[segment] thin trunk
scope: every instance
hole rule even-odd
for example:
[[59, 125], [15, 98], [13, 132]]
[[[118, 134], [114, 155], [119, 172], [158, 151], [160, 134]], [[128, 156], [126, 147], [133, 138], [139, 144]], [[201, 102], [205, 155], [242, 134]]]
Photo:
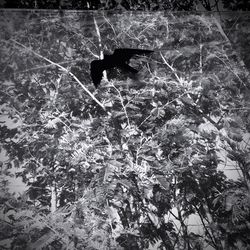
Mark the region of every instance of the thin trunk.
[[54, 213], [56, 211], [57, 207], [57, 194], [56, 183], [54, 180], [51, 187], [51, 213]]
[[186, 224], [185, 224], [183, 219], [182, 216], [181, 211], [179, 207], [177, 207], [178, 215], [178, 219], [181, 225], [183, 237], [184, 243], [184, 249], [191, 250], [191, 248], [188, 235], [188, 228]]

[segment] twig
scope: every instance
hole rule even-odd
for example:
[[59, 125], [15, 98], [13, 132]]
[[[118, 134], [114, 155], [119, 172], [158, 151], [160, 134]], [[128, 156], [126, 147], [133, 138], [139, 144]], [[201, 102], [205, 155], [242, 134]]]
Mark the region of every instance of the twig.
[[164, 62], [172, 71], [180, 84], [181, 82], [181, 80], [177, 74], [176, 75], [176, 70], [169, 64], [163, 56], [161, 52], [160, 53], [160, 54]]
[[110, 22], [106, 17], [104, 13], [103, 12], [103, 17], [108, 24], [109, 24], [112, 29], [115, 36], [116, 38], [117, 36], [116, 32], [113, 26]]
[[37, 56], [50, 63], [58, 67], [62, 70], [67, 73], [83, 88], [85, 92], [87, 92], [90, 97], [99, 105], [101, 106], [103, 110], [106, 110], [102, 103], [99, 102], [95, 97], [81, 82], [74, 74], [64, 67], [57, 63], [56, 63], [45, 57], [36, 52], [22, 44], [12, 39], [9, 40], [16, 44], [26, 49], [31, 52]]
[[226, 35], [227, 38], [230, 34], [235, 25], [238, 21], [240, 17], [240, 13], [237, 18], [233, 24], [228, 31]]
[[99, 59], [99, 56], [95, 54], [87, 47], [86, 46], [87, 51], [95, 57], [95, 58]]
[[[34, 67], [29, 69], [15, 72], [15, 74], [24, 73], [34, 70], [37, 70], [47, 68], [53, 66], [53, 64], [49, 64], [47, 65]], [[74, 62], [82, 60], [80, 59], [75, 59], [77, 60], [72, 60], [68, 61], [58, 62], [59, 65], [64, 64]]]
[[[217, 55], [215, 54], [211, 54], [213, 55], [223, 63], [224, 63], [224, 64], [228, 70], [234, 74], [242, 84], [243, 86], [247, 86], [246, 85], [243, 81], [239, 76], [236, 72], [235, 74], [234, 67], [233, 69], [229, 62], [228, 65], [226, 62]], [[248, 78], [248, 75], [247, 76]]]
[[125, 115], [127, 119], [128, 127], [130, 127], [130, 123], [126, 108], [124, 104], [124, 102], [120, 92], [115, 86], [113, 83], [114, 82], [111, 82], [112, 86], [118, 93], [120, 101], [124, 111]]
[[140, 37], [144, 31], [148, 30], [147, 29], [152, 27], [153, 26], [154, 27], [156, 25], [152, 24], [147, 25], [140, 33], [139, 31], [138, 37]]
[[201, 44], [199, 45], [200, 49], [200, 66], [199, 64], [200, 70], [200, 74], [204, 73], [203, 72], [203, 68], [202, 57], [202, 51], [203, 45]]
[[[140, 153], [141, 150], [146, 143], [152, 139], [152, 137], [148, 138], [142, 137], [144, 138], [141, 138], [139, 147], [136, 151], [136, 154], [135, 159], [136, 157], [135, 161], [135, 165], [138, 166], [138, 160]], [[145, 141], [142, 140], [146, 139], [145, 140]]]
[[55, 89], [56, 87], [55, 93], [53, 97], [53, 104], [57, 103], [56, 102], [56, 101], [58, 94], [60, 83], [62, 79], [63, 75], [62, 73], [59, 78], [59, 79], [56, 80], [56, 84]]
[[[231, 44], [231, 43], [228, 37], [225, 33], [221, 26], [216, 18], [214, 18], [214, 21], [217, 26], [218, 29], [221, 34], [225, 39], [227, 42]], [[245, 64], [242, 60], [237, 54], [237, 53], [235, 54], [239, 63], [244, 69], [246, 73], [246, 78], [247, 76], [248, 81], [250, 81], [249, 73], [246, 69], [246, 65]], [[248, 87], [240, 78], [234, 71], [232, 71], [239, 79], [244, 86]]]
[[[192, 204], [190, 205], [193, 205], [199, 216], [203, 227], [205, 232], [206, 232], [211, 241], [212, 245], [216, 248], [217, 245], [213, 235], [213, 232], [210, 232], [208, 229], [204, 220], [204, 215], [203, 217], [201, 213], [200, 212], [200, 211], [196, 205]], [[209, 224], [209, 228], [211, 229], [211, 227]]]

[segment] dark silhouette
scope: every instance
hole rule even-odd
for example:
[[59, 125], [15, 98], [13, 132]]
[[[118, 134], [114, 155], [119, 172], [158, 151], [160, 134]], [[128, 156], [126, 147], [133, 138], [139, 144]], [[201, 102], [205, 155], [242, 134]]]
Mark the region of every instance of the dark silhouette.
[[111, 55], [104, 55], [104, 59], [102, 60], [95, 60], [91, 62], [91, 68], [90, 66], [92, 80], [96, 88], [98, 87], [100, 83], [103, 76], [103, 71], [109, 69], [113, 68], [115, 67], [120, 68], [132, 73], [137, 73], [138, 71], [127, 64], [131, 58], [135, 55], [144, 55], [149, 54], [153, 52], [152, 50], [132, 49], [129, 49], [123, 48], [125, 49], [115, 49], [114, 53]]

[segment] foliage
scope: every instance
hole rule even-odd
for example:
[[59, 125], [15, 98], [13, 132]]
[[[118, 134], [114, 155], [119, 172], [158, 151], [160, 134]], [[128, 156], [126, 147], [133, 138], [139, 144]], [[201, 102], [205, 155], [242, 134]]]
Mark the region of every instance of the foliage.
[[[7, 169], [16, 166], [19, 170], [18, 174], [28, 186], [27, 192], [17, 199], [5, 190], [2, 202], [1, 244], [7, 243], [14, 249], [147, 249], [154, 247], [160, 249], [203, 249], [208, 245], [216, 249], [232, 249], [238, 247], [249, 247], [249, 126], [249, 84], [246, 73], [217, 21], [211, 16], [150, 13], [108, 15], [104, 14], [83, 15], [71, 12], [63, 17], [54, 13], [31, 13], [3, 17], [1, 24], [1, 51], [0, 64], [3, 69], [1, 80], [1, 112], [13, 122], [13, 126], [1, 125], [1, 149], [7, 151], [8, 159], [3, 166]], [[141, 70], [137, 77], [129, 78], [115, 69], [108, 72], [109, 81], [103, 81], [95, 92], [89, 76], [89, 62], [100, 56], [100, 50], [108, 53], [117, 47], [129, 46], [135, 48], [156, 49], [151, 58], [130, 61], [132, 65]], [[224, 166], [228, 168], [228, 158], [241, 173], [237, 181], [228, 179], [220, 169]], [[193, 232], [187, 220], [198, 215], [201, 230]], [[100, 105], [85, 90], [93, 92]], [[76, 79], [83, 83], [83, 88]]]
[[76, 0], [72, 1], [66, 0], [43, 0], [37, 1], [25, 0], [27, 1], [22, 0], [14, 2], [10, 0], [2, 0], [0, 3], [0, 7], [8, 8], [43, 9], [52, 9], [67, 10], [71, 9], [82, 10], [95, 10], [99, 9], [103, 10], [138, 10], [143, 11], [148, 10], [153, 11], [160, 10], [183, 11], [191, 11], [199, 9], [203, 10], [204, 9], [208, 11], [235, 10], [242, 10], [247, 11], [250, 7], [248, 1], [244, 0], [239, 1], [231, 0], [218, 0], [214, 1], [208, 0], [187, 0], [183, 1], [175, 0], [170, 1], [158, 0], [100, 0], [84, 1]]
[[248, 45], [250, 41], [250, 32], [248, 28], [249, 26], [250, 18], [249, 20], [249, 15], [245, 14], [245, 15], [241, 14], [240, 16], [230, 16], [224, 20], [223, 25], [227, 31], [228, 38], [229, 38], [231, 43], [232, 43], [234, 48], [240, 55], [248, 70], [250, 70], [250, 61], [249, 52], [248, 54], [249, 47]]
[[235, 11], [235, 10], [248, 11], [250, 7], [250, 5], [248, 1], [241, 0], [239, 1], [232, 1], [234, 0], [227, 1], [223, 0], [222, 2], [225, 7], [225, 8]]

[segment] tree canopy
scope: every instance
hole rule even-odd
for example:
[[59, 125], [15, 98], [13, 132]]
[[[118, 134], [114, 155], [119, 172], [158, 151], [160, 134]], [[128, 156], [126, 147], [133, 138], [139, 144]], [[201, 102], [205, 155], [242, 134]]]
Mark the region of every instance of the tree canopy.
[[[244, 61], [234, 49], [221, 25], [213, 15], [205, 15], [178, 13], [146, 13], [70, 12], [63, 15], [57, 12], [14, 12], [2, 11], [0, 24], [1, 112], [2, 117], [0, 134], [1, 150], [6, 152], [8, 158], [2, 162], [0, 244], [3, 248], [22, 249], [205, 249], [209, 246], [215, 249], [246, 249], [250, 246], [249, 226], [250, 220], [249, 132], [249, 75]], [[103, 81], [96, 91], [90, 77], [89, 66], [91, 61], [118, 48], [124, 47], [152, 49], [156, 52], [149, 58], [131, 61], [131, 65], [140, 70], [137, 77], [132, 79], [114, 69], [107, 72], [108, 80]], [[20, 195], [13, 195], [8, 189], [6, 178], [10, 175], [12, 167], [18, 169], [16, 176], [21, 177], [28, 190]], [[238, 171], [238, 179], [229, 179], [226, 174], [232, 167]]]

